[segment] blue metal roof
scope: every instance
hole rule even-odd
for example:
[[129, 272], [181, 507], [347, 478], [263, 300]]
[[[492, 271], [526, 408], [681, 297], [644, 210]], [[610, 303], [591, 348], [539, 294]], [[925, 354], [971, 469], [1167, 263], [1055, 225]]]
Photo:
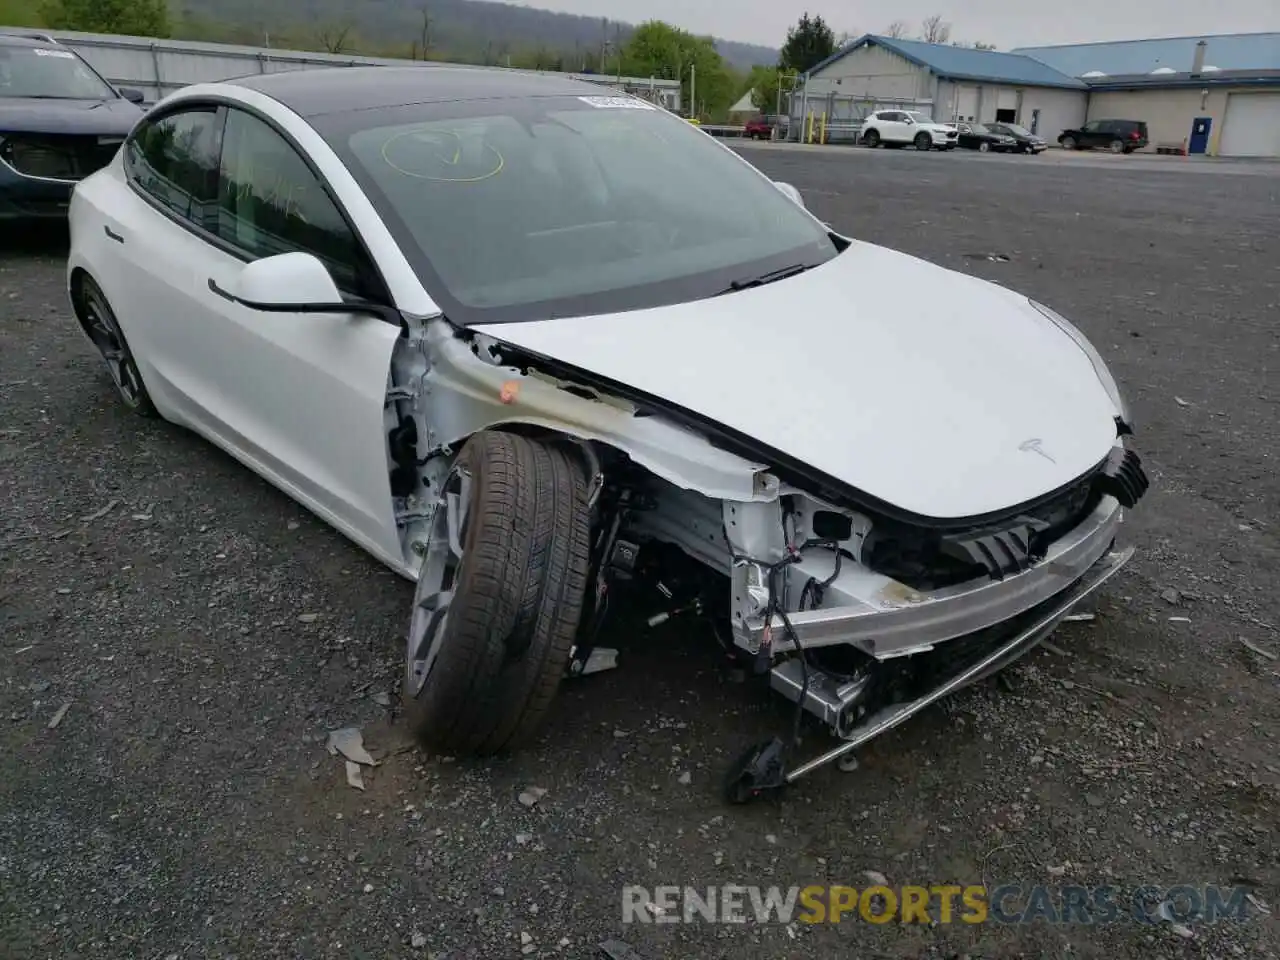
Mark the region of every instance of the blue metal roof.
[[1240, 70], [1280, 70], [1280, 33], [1256, 33], [1107, 42], [1069, 45], [1019, 48], [1012, 52], [1030, 57], [1074, 78], [1096, 70], [1109, 76], [1142, 75], [1164, 66], [1185, 74], [1192, 69], [1198, 40], [1206, 40], [1204, 63], [1225, 71]]
[[998, 83], [1078, 89], [1088, 89], [1084, 83], [1038, 60], [1022, 55], [927, 43], [867, 34], [808, 70], [810, 76], [856, 50], [871, 45], [883, 47], [943, 78]]

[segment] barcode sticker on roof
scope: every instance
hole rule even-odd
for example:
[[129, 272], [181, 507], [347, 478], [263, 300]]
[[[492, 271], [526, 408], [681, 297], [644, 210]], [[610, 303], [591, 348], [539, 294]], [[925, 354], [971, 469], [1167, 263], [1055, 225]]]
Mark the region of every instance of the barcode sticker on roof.
[[41, 48], [36, 48], [32, 51], [38, 56], [63, 58], [66, 59], [76, 59], [73, 53], [66, 51], [53, 50]]
[[581, 96], [577, 99], [596, 108], [609, 109], [631, 109], [654, 110], [654, 106], [642, 100], [626, 97], [592, 96]]

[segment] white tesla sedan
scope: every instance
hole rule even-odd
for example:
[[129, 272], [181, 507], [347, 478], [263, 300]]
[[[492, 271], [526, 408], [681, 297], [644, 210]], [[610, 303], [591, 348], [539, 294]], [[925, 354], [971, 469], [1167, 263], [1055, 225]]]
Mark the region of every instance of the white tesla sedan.
[[[791, 781], [1026, 653], [1131, 556], [1114, 544], [1124, 514], [1147, 489], [1120, 394], [1098, 353], [1064, 318], [1010, 290], [832, 232], [804, 209], [801, 197], [678, 117], [642, 101], [555, 76], [440, 66], [312, 70], [188, 87], [162, 101], [136, 126], [112, 164], [76, 187], [70, 213], [69, 291], [76, 316], [130, 408], [198, 431], [416, 584], [402, 695], [421, 737], [442, 751], [483, 754], [517, 746], [537, 729], [562, 678], [592, 671], [609, 599], [618, 584], [651, 585], [664, 604], [651, 623], [684, 611], [700, 616], [804, 715], [816, 717], [840, 741], [822, 756], [793, 765], [790, 735], [748, 749], [726, 782], [735, 801]], [[927, 291], [927, 309], [914, 309], [899, 290]]]

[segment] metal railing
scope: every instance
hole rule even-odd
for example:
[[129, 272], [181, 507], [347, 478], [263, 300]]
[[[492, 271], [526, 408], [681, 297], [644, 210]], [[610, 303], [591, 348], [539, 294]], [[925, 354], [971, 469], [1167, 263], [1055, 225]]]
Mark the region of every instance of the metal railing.
[[[77, 52], [114, 85], [142, 89], [147, 100], [152, 102], [192, 83], [231, 79], [253, 73], [265, 73], [317, 67], [391, 66], [439, 67], [456, 65], [443, 62], [291, 50], [239, 45], [63, 31], [46, 31], [55, 41]], [[585, 74], [561, 74], [603, 86], [619, 87], [652, 98], [679, 98], [680, 82], [656, 78]], [[504, 70], [509, 68], [472, 65], [474, 69]], [[520, 73], [546, 73], [550, 71], [515, 69]]]

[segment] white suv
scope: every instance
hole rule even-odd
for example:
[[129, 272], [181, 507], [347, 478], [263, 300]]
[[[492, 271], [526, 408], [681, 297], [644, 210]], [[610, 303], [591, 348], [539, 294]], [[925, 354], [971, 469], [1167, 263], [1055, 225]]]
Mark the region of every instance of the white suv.
[[881, 110], [868, 115], [863, 122], [861, 140], [868, 146], [874, 147], [881, 144], [896, 145], [913, 144], [917, 150], [938, 149], [942, 150], [953, 149], [958, 145], [958, 131], [955, 125], [935, 123], [929, 115], [914, 111], [894, 110]]

